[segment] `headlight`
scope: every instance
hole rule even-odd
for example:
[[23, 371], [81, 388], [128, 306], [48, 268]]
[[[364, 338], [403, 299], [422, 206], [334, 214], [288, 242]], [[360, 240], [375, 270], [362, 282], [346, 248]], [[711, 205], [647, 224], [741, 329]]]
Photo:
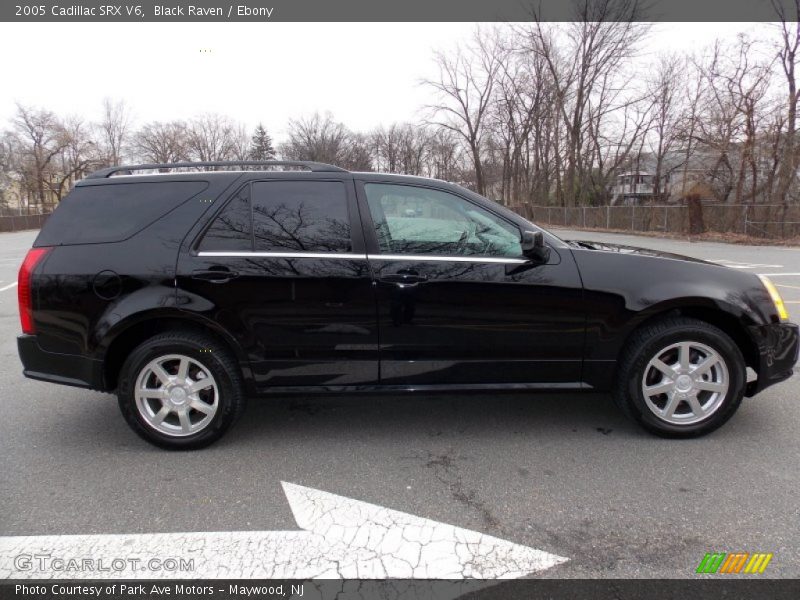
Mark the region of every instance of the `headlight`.
[[785, 321], [789, 319], [789, 316], [782, 298], [775, 286], [767, 276], [759, 275], [760, 278], [766, 290], [770, 296], [780, 319], [780, 320]]

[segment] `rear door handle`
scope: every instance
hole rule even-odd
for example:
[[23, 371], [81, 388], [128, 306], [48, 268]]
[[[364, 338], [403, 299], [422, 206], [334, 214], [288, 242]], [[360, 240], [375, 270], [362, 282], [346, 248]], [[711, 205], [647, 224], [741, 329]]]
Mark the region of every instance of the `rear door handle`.
[[411, 285], [427, 281], [429, 277], [419, 274], [418, 272], [409, 270], [408, 271], [404, 270], [396, 273], [391, 273], [380, 277], [381, 282], [400, 284], [409, 284]]
[[232, 271], [226, 267], [217, 267], [219, 268], [204, 269], [200, 269], [192, 271], [192, 278], [195, 279], [217, 283], [224, 283], [239, 276], [237, 272]]

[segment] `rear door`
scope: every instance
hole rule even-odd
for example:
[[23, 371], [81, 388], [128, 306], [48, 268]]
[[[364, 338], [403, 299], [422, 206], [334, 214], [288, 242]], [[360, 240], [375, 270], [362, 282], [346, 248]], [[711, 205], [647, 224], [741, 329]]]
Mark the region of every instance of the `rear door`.
[[377, 383], [378, 375], [376, 307], [352, 179], [293, 179], [249, 180], [236, 191], [179, 261], [177, 282], [184, 309], [198, 312], [235, 336], [247, 354], [257, 387], [262, 391], [301, 386], [330, 387]]

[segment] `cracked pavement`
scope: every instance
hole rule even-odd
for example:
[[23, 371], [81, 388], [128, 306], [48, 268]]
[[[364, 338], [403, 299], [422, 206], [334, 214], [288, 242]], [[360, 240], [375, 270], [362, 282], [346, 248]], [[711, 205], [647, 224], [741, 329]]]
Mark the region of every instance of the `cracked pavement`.
[[[76, 561], [70, 577], [88, 579], [97, 578], [96, 570], [82, 570], [84, 559], [109, 556], [112, 569], [100, 576], [119, 578], [174, 578], [175, 570], [146, 568], [156, 556], [165, 566], [169, 557], [193, 562], [189, 573], [217, 579], [237, 577], [257, 579], [514, 579], [564, 563], [567, 559], [480, 533], [290, 483], [282, 482], [283, 488], [301, 531], [165, 533], [125, 535], [0, 536], [0, 578], [44, 579], [64, 576], [64, 562]], [[22, 563], [17, 562], [20, 555], [35, 557]]]
[[[373, 396], [252, 401], [245, 417], [219, 444], [198, 453], [167, 453], [148, 446], [127, 429], [112, 396], [22, 379], [14, 339], [19, 329], [14, 289], [0, 294], [0, 388], [4, 393], [0, 438], [0, 536], [221, 532], [216, 543], [227, 546], [265, 533], [260, 562], [243, 562], [246, 568], [282, 568], [301, 559], [267, 542], [273, 534], [314, 537], [300, 529], [301, 521], [283, 491], [282, 480], [476, 533], [571, 559], [533, 575], [539, 577], [688, 577], [707, 551], [774, 552], [766, 577], [800, 577], [800, 511], [796, 497], [800, 484], [800, 376], [745, 401], [737, 415], [722, 429], [702, 439], [679, 441], [654, 438], [623, 418], [607, 396], [592, 394], [482, 394], [435, 396]], [[715, 259], [783, 265], [786, 271], [800, 271], [800, 250], [792, 248], [755, 248], [603, 234], [603, 238]], [[11, 282], [34, 233], [0, 234], [0, 281]], [[355, 568], [357, 553], [343, 551], [345, 568]], [[788, 304], [795, 320], [800, 319], [800, 304]], [[164, 536], [156, 547], [162, 556], [170, 538]], [[411, 568], [399, 553], [395, 568]], [[782, 290], [787, 300], [799, 301], [790, 288]], [[380, 535], [380, 544], [395, 543], [390, 535]], [[602, 239], [601, 235], [584, 232], [579, 237]]]

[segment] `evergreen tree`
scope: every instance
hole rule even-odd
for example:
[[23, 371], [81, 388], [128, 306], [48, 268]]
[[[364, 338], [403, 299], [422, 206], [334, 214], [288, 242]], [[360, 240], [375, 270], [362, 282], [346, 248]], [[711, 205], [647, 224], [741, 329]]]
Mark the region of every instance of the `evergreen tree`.
[[273, 147], [271, 137], [264, 128], [262, 124], [259, 124], [254, 133], [251, 142], [249, 153], [249, 159], [261, 161], [275, 159], [275, 151]]

